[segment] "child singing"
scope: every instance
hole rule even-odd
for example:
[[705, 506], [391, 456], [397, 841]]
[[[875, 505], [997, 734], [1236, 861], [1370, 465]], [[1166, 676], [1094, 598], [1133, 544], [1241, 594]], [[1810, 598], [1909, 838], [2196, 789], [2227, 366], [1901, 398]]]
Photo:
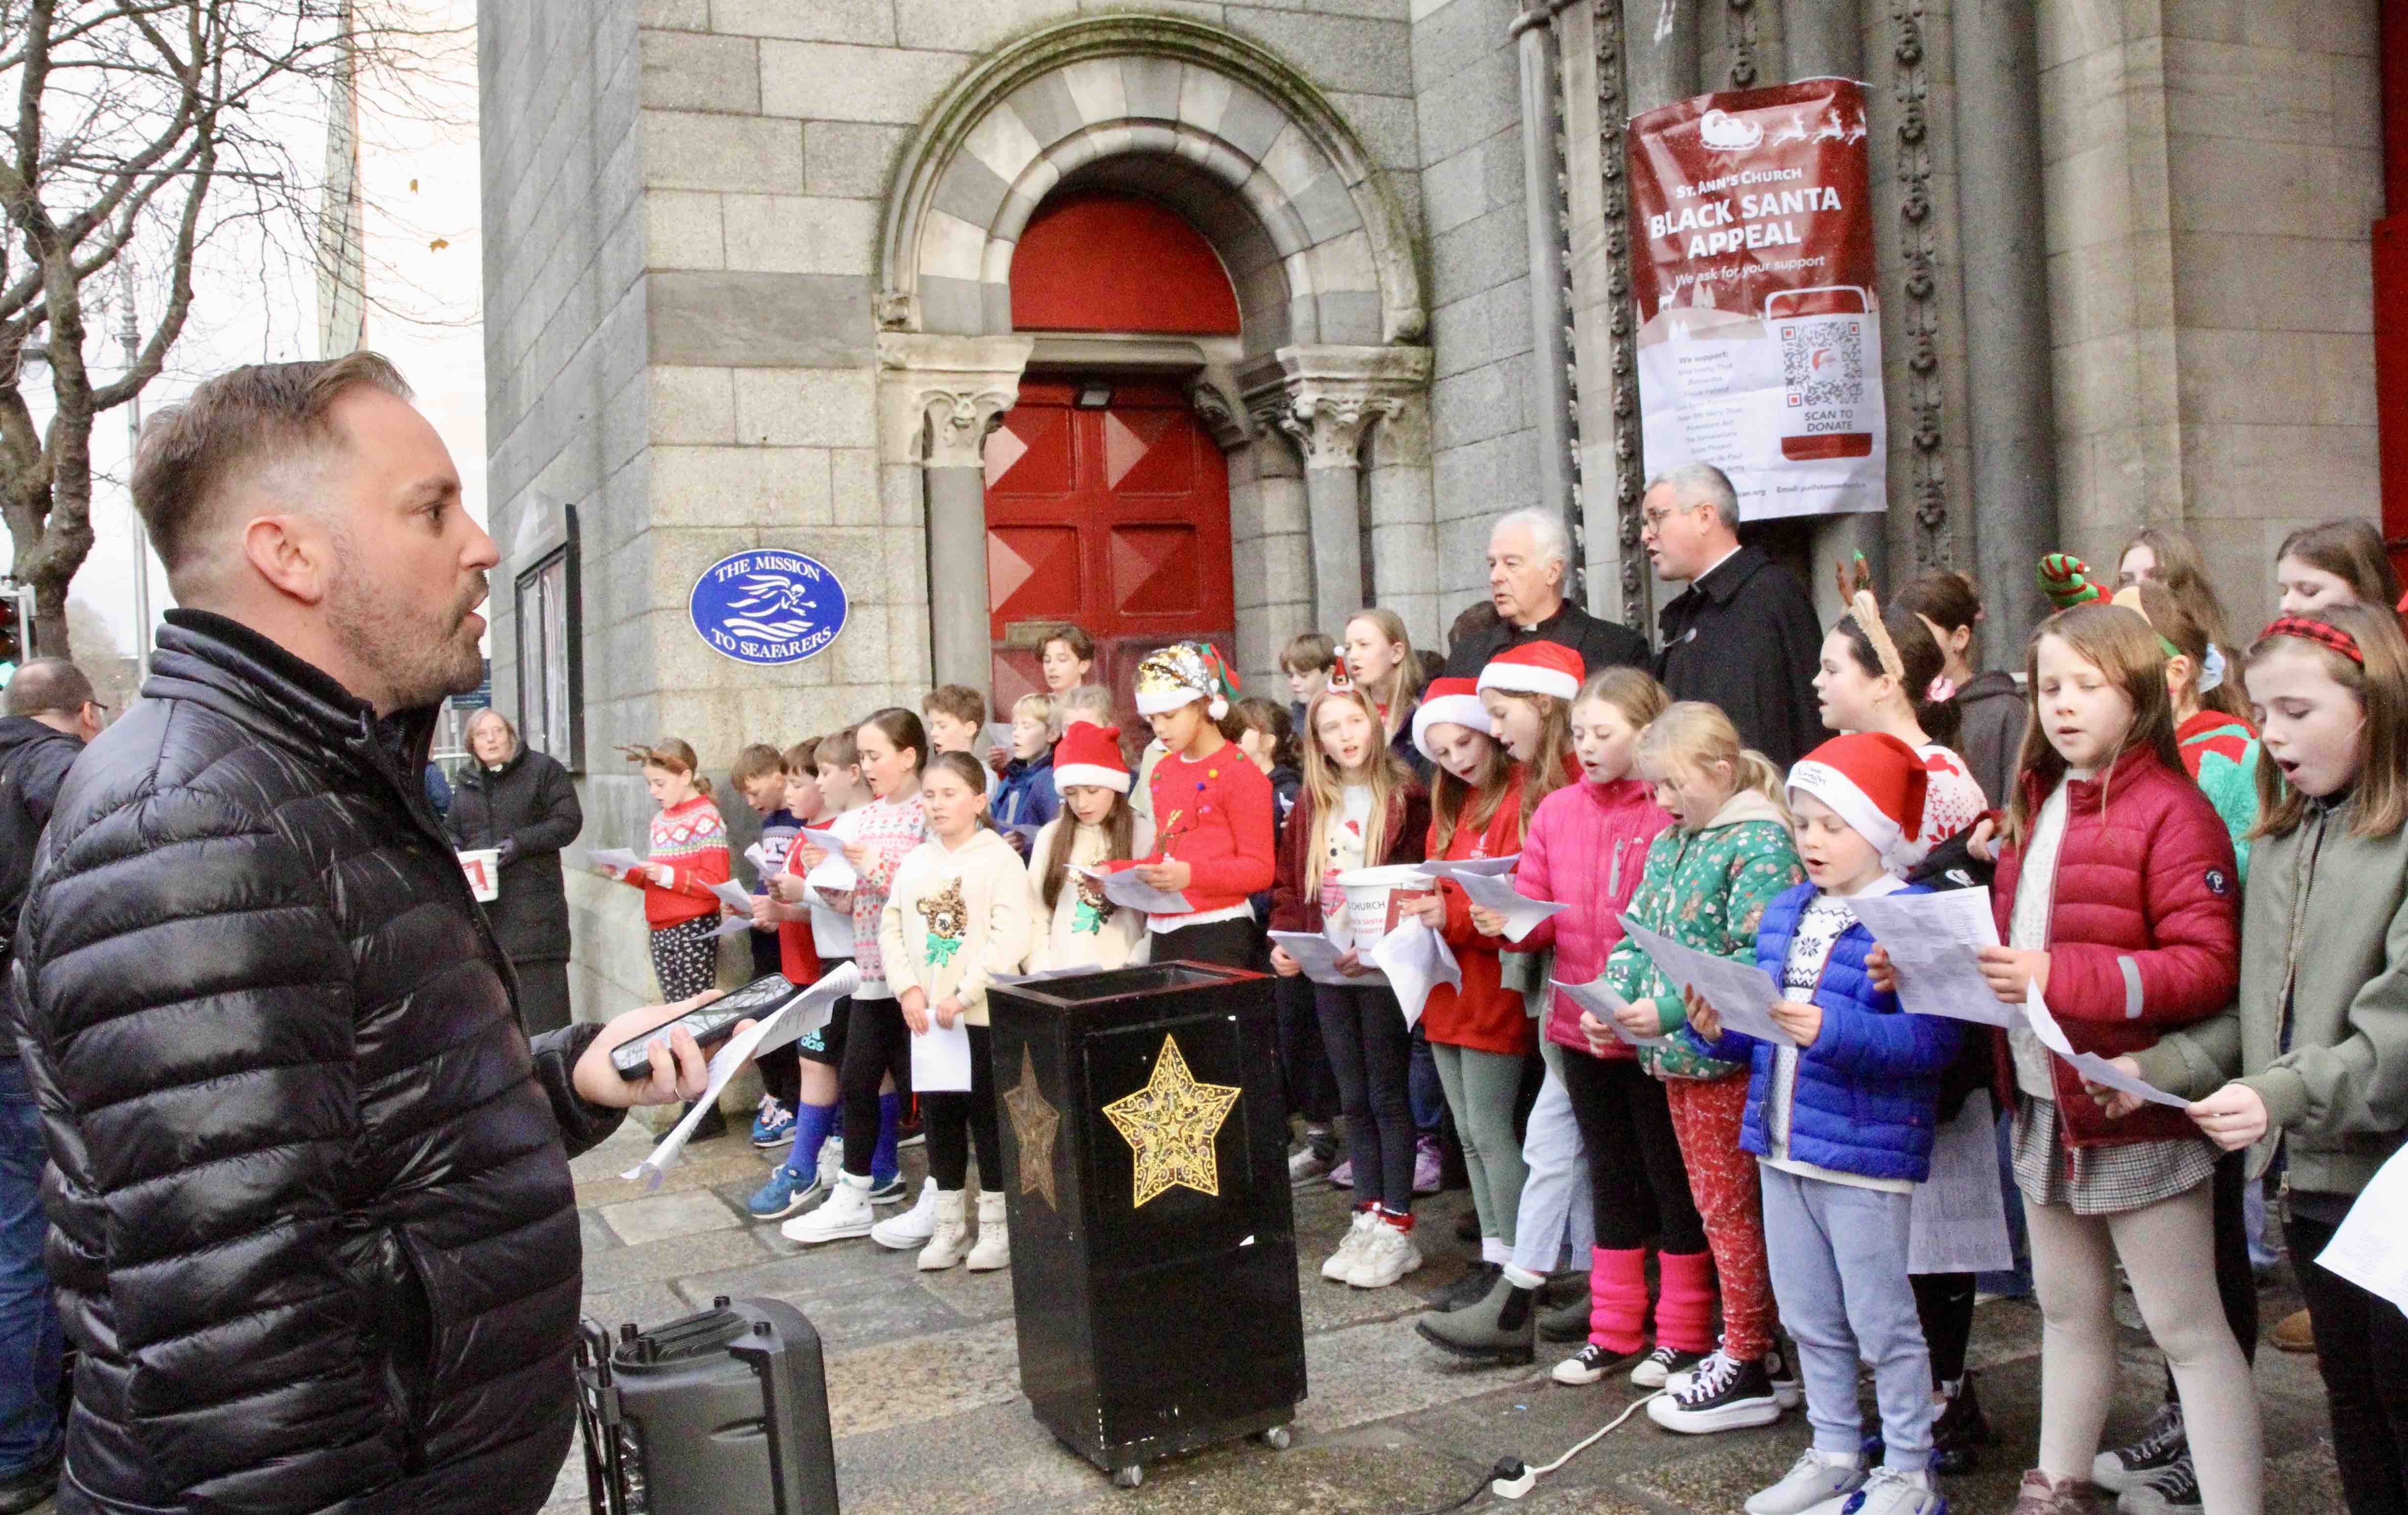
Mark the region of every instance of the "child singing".
[[1069, 724], [1055, 750], [1049, 775], [1064, 808], [1034, 838], [1028, 873], [1033, 924], [1026, 967], [1033, 972], [1072, 967], [1115, 968], [1146, 961], [1148, 939], [1143, 914], [1109, 901], [1098, 882], [1070, 869], [1145, 856], [1151, 848], [1151, 826], [1126, 804], [1132, 779], [1118, 745], [1119, 729], [1081, 721]]
[[1246, 969], [1260, 965], [1262, 939], [1248, 896], [1270, 885], [1275, 871], [1273, 802], [1269, 781], [1222, 730], [1235, 688], [1217, 651], [1208, 644], [1177, 643], [1148, 655], [1137, 668], [1137, 703], [1165, 751], [1151, 772], [1149, 814], [1155, 830], [1154, 845], [1135, 873], [1154, 889], [1184, 895], [1185, 909], [1149, 915], [1152, 962], [1189, 960]]

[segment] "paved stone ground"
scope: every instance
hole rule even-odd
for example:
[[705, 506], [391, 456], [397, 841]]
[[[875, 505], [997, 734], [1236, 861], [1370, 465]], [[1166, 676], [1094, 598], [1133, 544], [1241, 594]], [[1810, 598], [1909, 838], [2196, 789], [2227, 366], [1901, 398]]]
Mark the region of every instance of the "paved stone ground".
[[[1402, 1515], [1455, 1501], [1500, 1454], [1549, 1461], [1640, 1395], [1624, 1382], [1570, 1390], [1548, 1381], [1549, 1349], [1532, 1369], [1472, 1369], [1445, 1359], [1412, 1334], [1412, 1317], [1469, 1263], [1452, 1230], [1469, 1197], [1459, 1190], [1426, 1202], [1422, 1237], [1431, 1262], [1402, 1287], [1366, 1293], [1323, 1283], [1316, 1267], [1346, 1225], [1345, 1198], [1317, 1183], [1297, 1193], [1311, 1397], [1298, 1407], [1294, 1447], [1278, 1452], [1246, 1441], [1150, 1467], [1142, 1489], [1121, 1492], [1035, 1422], [1019, 1394], [1010, 1274], [917, 1273], [910, 1254], [884, 1252], [864, 1238], [807, 1252], [742, 1217], [741, 1203], [768, 1165], [738, 1135], [695, 1147], [652, 1195], [615, 1177], [641, 1155], [650, 1137], [632, 1127], [576, 1164], [586, 1246], [587, 1311], [609, 1322], [659, 1323], [725, 1294], [780, 1297], [800, 1308], [824, 1337], [841, 1497], [850, 1515], [1030, 1515], [1070, 1511]], [[1764, 1430], [1690, 1439], [1656, 1430], [1641, 1413], [1512, 1508], [1530, 1511], [1724, 1515], [1781, 1473], [1808, 1438], [1800, 1415]], [[2029, 1304], [1999, 1300], [1981, 1307], [1973, 1347], [1984, 1402], [2000, 1438], [1979, 1472], [1945, 1485], [1957, 1515], [2004, 1515], [2037, 1435], [2039, 1317]], [[2268, 1515], [2318, 1515], [2342, 1509], [2314, 1361], [2265, 1349], [2256, 1373], [2266, 1415]], [[2159, 1368], [2126, 1297], [2128, 1370], [2110, 1435], [2136, 1430], [2158, 1395]], [[581, 1463], [572, 1456], [550, 1511], [583, 1508]], [[2277, 1286], [2263, 1300], [2268, 1326], [2296, 1305], [2296, 1293]], [[920, 1157], [907, 1151], [906, 1173], [917, 1192]]]

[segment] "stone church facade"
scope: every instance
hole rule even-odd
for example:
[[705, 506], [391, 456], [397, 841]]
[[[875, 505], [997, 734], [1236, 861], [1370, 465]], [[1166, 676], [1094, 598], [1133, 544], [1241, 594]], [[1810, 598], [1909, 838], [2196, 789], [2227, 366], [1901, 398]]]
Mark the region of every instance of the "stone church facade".
[[[741, 743], [819, 732], [946, 680], [1005, 684], [1025, 641], [1009, 603], [1048, 604], [1058, 561], [1184, 601], [1195, 552], [1226, 553], [1224, 631], [1249, 682], [1268, 684], [1283, 640], [1375, 597], [1428, 646], [1484, 588], [1486, 523], [1504, 509], [1540, 504], [1573, 519], [1589, 607], [1647, 627], [1662, 596], [1636, 548], [1640, 452], [1619, 127], [1630, 115], [1699, 92], [1830, 74], [1867, 80], [1890, 430], [1888, 512], [1769, 534], [1801, 566], [1861, 547], [1890, 582], [1943, 564], [1983, 578], [2002, 647], [2030, 623], [2029, 555], [2043, 543], [2106, 559], [2142, 524], [2178, 524], [2200, 540], [2242, 625], [2270, 607], [2272, 546], [2297, 523], [2378, 509], [2372, 239], [2386, 183], [2377, 0], [1283, 0], [1096, 4], [1082, 0], [491, 0], [480, 7], [488, 411], [495, 701], [580, 771], [596, 846], [639, 836], [647, 806], [618, 744], [681, 735], [718, 773]], [[1072, 200], [1167, 208], [1219, 262], [1235, 318], [1211, 331], [1024, 329], [1012, 318], [1044, 221]], [[752, 546], [799, 549], [836, 569], [852, 601], [848, 627], [824, 653], [781, 668], [753, 668], [710, 650], [686, 619], [686, 594], [707, 565]], [[1185, 427], [1221, 460], [1179, 477], [1228, 517], [1193, 547], [1163, 520], [1081, 548], [1071, 522], [1019, 526], [1050, 425], [1097, 491], [1136, 486]], [[579, 879], [580, 1003], [598, 1015], [651, 993], [633, 892]], [[1081, 419], [1088, 388], [1141, 408]]]

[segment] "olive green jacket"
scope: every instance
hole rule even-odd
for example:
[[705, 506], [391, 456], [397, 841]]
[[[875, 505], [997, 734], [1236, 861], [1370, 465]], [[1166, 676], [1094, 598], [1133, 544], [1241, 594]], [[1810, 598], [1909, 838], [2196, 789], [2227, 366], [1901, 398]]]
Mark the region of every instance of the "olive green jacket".
[[2216, 1016], [2168, 1035], [2134, 1056], [2145, 1079], [2171, 1093], [2200, 1098], [2236, 1076], [2256, 1091], [2267, 1107], [2272, 1129], [2249, 1159], [2253, 1177], [2272, 1162], [2277, 1140], [2287, 1142], [2291, 1187], [2303, 1192], [2355, 1195], [2408, 1135], [2408, 827], [2378, 838], [2349, 836], [2356, 805], [2348, 799], [2331, 808], [2312, 805], [2293, 832], [2257, 840], [2243, 908], [2239, 1000]]

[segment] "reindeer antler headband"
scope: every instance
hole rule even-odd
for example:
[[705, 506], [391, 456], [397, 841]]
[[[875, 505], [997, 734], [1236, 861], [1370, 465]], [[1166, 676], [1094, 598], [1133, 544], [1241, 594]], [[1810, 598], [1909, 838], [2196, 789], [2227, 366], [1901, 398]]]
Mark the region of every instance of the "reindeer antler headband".
[[1848, 563], [1835, 564], [1835, 579], [1841, 597], [1847, 607], [1847, 614], [1864, 634], [1883, 671], [1903, 686], [1906, 677], [1902, 659], [1881, 617], [1881, 610], [1872, 590], [1870, 566], [1860, 551]]

